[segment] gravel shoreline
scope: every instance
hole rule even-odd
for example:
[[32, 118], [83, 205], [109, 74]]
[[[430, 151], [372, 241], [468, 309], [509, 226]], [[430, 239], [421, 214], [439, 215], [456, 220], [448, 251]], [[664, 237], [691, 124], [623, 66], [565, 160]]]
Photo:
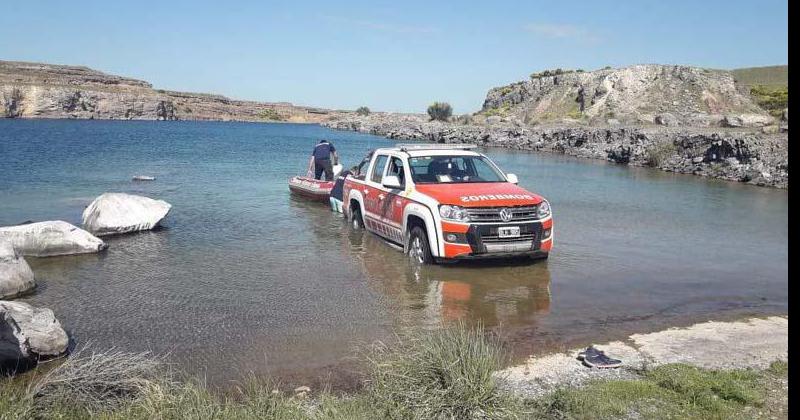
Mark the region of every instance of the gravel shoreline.
[[609, 356], [623, 360], [624, 366], [618, 369], [599, 369], [585, 367], [577, 358], [577, 354], [581, 349], [530, 358], [525, 363], [507, 368], [497, 373], [505, 388], [522, 396], [536, 398], [549, 394], [562, 387], [580, 387], [597, 380], [613, 380], [638, 379], [644, 370], [668, 363], [684, 363], [703, 368], [716, 369], [766, 369], [774, 360], [788, 361], [788, 316], [774, 316], [766, 318], [752, 318], [744, 321], [699, 323], [686, 328], [675, 328], [652, 333], [631, 335], [627, 340], [595, 345]]

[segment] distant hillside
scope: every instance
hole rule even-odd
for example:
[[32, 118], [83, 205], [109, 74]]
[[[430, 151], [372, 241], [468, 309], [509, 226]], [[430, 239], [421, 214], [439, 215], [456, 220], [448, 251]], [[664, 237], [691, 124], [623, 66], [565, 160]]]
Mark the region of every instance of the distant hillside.
[[337, 111], [315, 108], [295, 106], [285, 102], [269, 103], [235, 100], [219, 95], [155, 90], [149, 82], [108, 74], [85, 67], [22, 62], [0, 61], [0, 118], [70, 118], [95, 119], [183, 120], [289, 121], [294, 122], [322, 122], [336, 115]]
[[737, 90], [732, 72], [685, 66], [661, 65], [637, 65], [618, 69], [610, 68], [587, 72], [579, 71], [549, 71], [532, 74], [530, 79], [489, 90], [480, 115], [519, 121], [524, 124], [557, 123], [571, 123], [595, 125], [612, 124], [654, 124], [685, 126], [716, 126], [720, 125], [741, 126], [761, 126], [774, 123], [773, 119], [748, 96]]
[[758, 67], [735, 69], [731, 71], [737, 84], [750, 87], [756, 85], [775, 87], [788, 87], [788, 65], [780, 65], [778, 66], [772, 66]]

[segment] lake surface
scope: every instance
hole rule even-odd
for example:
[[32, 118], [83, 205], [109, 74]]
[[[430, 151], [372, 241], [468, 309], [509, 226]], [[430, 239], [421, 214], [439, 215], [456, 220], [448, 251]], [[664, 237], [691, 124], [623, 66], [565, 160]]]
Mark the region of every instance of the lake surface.
[[[742, 315], [782, 314], [788, 311], [788, 192], [559, 156], [492, 149], [486, 151], [504, 170], [518, 174], [522, 185], [549, 198], [555, 213], [555, 247], [548, 261], [505, 264], [477, 263], [413, 268], [402, 254], [368, 233], [356, 232], [326, 207], [292, 198], [285, 183], [290, 176], [304, 172], [313, 145], [323, 137], [334, 142], [346, 166], [356, 164], [368, 149], [395, 143], [382, 138], [306, 125], [203, 122], [36, 121], [0, 119], [0, 226], [58, 218], [79, 225], [82, 209], [103, 192], [129, 192], [166, 200], [174, 205], [163, 230], [108, 238], [110, 248], [102, 254], [28, 259], [40, 284], [36, 292], [20, 300], [53, 309], [78, 345], [165, 353], [184, 369], [221, 385], [251, 372], [286, 377], [290, 382], [336, 380], [351, 373], [350, 362], [356, 348], [405, 328], [436, 328], [449, 321], [481, 322], [502, 334], [519, 356], [623, 337], [628, 333]], [[133, 183], [132, 175], [156, 175], [156, 182]]]

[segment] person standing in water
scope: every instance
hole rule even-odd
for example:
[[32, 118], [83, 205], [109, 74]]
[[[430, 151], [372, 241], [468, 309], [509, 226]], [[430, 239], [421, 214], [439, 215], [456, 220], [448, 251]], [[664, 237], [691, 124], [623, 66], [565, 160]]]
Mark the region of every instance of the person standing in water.
[[324, 172], [326, 181], [333, 181], [333, 165], [338, 163], [338, 155], [333, 144], [323, 138], [315, 147], [312, 154], [314, 160], [315, 174], [315, 179], [319, 180]]

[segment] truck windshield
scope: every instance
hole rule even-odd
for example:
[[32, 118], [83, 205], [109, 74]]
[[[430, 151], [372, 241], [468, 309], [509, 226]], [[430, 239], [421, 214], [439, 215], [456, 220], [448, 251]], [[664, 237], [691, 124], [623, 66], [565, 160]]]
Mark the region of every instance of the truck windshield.
[[485, 158], [481, 156], [422, 156], [409, 158], [409, 164], [413, 181], [417, 184], [464, 183], [506, 182], [505, 177]]

